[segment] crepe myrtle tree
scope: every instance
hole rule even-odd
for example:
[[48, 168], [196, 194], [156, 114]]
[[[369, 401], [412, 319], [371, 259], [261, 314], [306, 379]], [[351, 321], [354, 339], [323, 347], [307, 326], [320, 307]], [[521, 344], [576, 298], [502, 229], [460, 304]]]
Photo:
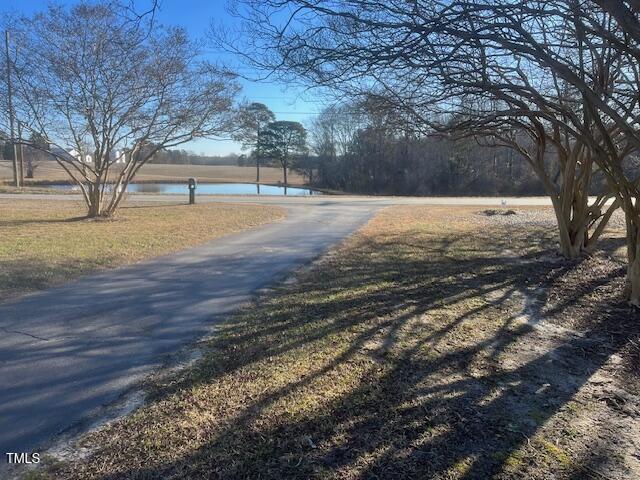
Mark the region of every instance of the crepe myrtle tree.
[[[474, 28], [482, 19], [471, 22], [459, 13], [476, 4], [487, 11], [492, 3], [518, 6], [518, 2], [441, 2], [419, 1], [410, 5], [363, 0], [308, 2], [304, 0], [270, 1], [238, 0], [234, 10], [241, 20], [241, 38], [234, 38], [223, 31], [212, 33], [223, 48], [241, 50], [254, 66], [265, 69], [286, 80], [300, 81], [312, 87], [319, 86], [350, 98], [363, 98], [370, 118], [380, 121], [369, 130], [367, 142], [372, 148], [360, 178], [373, 180], [373, 191], [384, 187], [376, 180], [378, 169], [391, 157], [383, 151], [382, 133], [397, 123], [425, 135], [444, 135], [450, 139], [476, 138], [486, 145], [511, 148], [520, 155], [538, 177], [553, 203], [558, 225], [560, 252], [570, 258], [591, 253], [619, 202], [610, 203], [610, 191], [594, 200], [590, 197], [596, 152], [575, 136], [570, 118], [580, 118], [583, 107], [580, 92], [552, 69], [544, 68], [508, 49], [506, 45], [491, 43], [500, 33], [484, 39]], [[611, 58], [611, 47], [599, 42], [599, 57]], [[325, 132], [324, 144], [335, 135], [333, 123]], [[336, 154], [329, 147], [324, 156], [330, 158]], [[288, 15], [270, 15], [280, 8]], [[354, 117], [348, 116], [347, 124], [355, 126]], [[482, 10], [489, 19], [496, 13]]]
[[[452, 40], [458, 44], [481, 43], [492, 51], [507, 52], [517, 63], [509, 76], [510, 89], [529, 99], [541, 110], [554, 111], [553, 120], [562, 119], [563, 127], [571, 130], [573, 139], [585, 147], [593, 161], [605, 177], [618, 205], [624, 211], [627, 229], [627, 295], [631, 304], [640, 307], [640, 176], [633, 164], [640, 146], [639, 122], [637, 113], [640, 102], [639, 25], [640, 9], [636, 2], [622, 1], [603, 2], [570, 0], [556, 0], [548, 2], [520, 2], [502, 0], [493, 2], [449, 2], [448, 7], [456, 14], [432, 19], [432, 27], [442, 30], [449, 44]], [[539, 82], [533, 82], [527, 73], [533, 70], [552, 71], [557, 79], [571, 86], [579, 95], [581, 108], [573, 112], [557, 104], [554, 98], [547, 97]]]
[[81, 2], [70, 7], [50, 6], [46, 11], [12, 21], [13, 45], [20, 45], [12, 65], [14, 78], [16, 111], [22, 125], [36, 137], [45, 140], [32, 146], [49, 145], [49, 151], [81, 191], [90, 217], [107, 217], [113, 215], [124, 196], [126, 187], [142, 166], [160, 150], [176, 146], [197, 138], [220, 136], [229, 130], [233, 100], [239, 88], [232, 74], [202, 59], [200, 45], [190, 39], [182, 28], [163, 26], [154, 22], [155, 4], [149, 11], [137, 13], [127, 4], [111, 1]]
[[285, 185], [287, 185], [287, 171], [291, 167], [293, 162], [307, 154], [308, 150], [307, 145], [307, 131], [301, 123], [293, 121], [276, 121], [268, 124], [262, 132], [260, 138], [261, 148], [264, 153], [265, 157], [270, 158], [279, 163], [283, 170], [283, 180]]
[[[253, 64], [284, 77], [351, 95], [360, 88], [374, 86], [397, 100], [397, 105], [429, 113], [436, 104], [435, 115], [447, 110], [448, 105], [464, 100], [459, 92], [493, 98], [504, 90], [526, 103], [526, 112], [514, 108], [509, 114], [511, 118], [541, 121], [549, 133], [558, 127], [569, 142], [567, 151], [578, 158], [567, 163], [570, 170], [577, 166], [589, 178], [591, 165], [596, 165], [625, 215], [627, 227], [627, 290], [630, 303], [640, 307], [640, 176], [631, 164], [640, 146], [638, 106], [640, 101], [640, 6], [632, 0], [565, 0], [533, 1], [505, 0], [382, 2], [371, 0], [346, 0], [342, 2], [294, 0], [236, 0], [233, 11], [241, 18], [238, 36], [213, 36], [226, 48], [234, 50], [230, 40], [238, 40], [235, 45]], [[578, 103], [559, 103], [551, 81], [567, 85]], [[476, 59], [482, 70], [468, 69], [466, 59]], [[537, 138], [547, 142], [549, 136], [541, 131]], [[576, 175], [570, 171], [567, 180], [572, 182]], [[606, 215], [603, 208], [596, 216]]]

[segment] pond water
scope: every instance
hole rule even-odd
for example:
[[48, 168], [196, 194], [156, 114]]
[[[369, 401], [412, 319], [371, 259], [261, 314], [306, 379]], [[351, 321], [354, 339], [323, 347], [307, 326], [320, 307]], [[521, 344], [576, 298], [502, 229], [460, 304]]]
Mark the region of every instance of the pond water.
[[[322, 195], [322, 192], [306, 188], [277, 186], [275, 185], [260, 185], [245, 183], [201, 183], [197, 185], [196, 194], [248, 195], [284, 195], [299, 196]], [[179, 194], [188, 194], [187, 184], [173, 183], [133, 183], [128, 185], [127, 192], [136, 193]], [[65, 184], [54, 184], [49, 187], [64, 190], [77, 190], [78, 186]]]

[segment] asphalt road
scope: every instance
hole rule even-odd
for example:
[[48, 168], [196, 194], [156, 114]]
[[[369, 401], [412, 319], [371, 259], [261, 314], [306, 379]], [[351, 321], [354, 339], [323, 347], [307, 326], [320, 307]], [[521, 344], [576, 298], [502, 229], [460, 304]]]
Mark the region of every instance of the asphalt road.
[[[254, 203], [289, 206], [288, 205], [324, 206], [339, 205], [351, 206], [356, 205], [384, 206], [397, 205], [436, 205], [505, 206], [551, 206], [549, 197], [423, 197], [381, 196], [333, 195], [300, 196], [212, 195], [197, 195], [197, 202]], [[0, 194], [0, 199], [34, 199], [52, 201], [81, 200], [81, 196], [74, 194], [25, 194]], [[138, 201], [182, 203], [187, 202], [187, 195], [147, 194], [131, 194], [128, 199]]]
[[[285, 220], [219, 239], [209, 244], [172, 255], [86, 277], [68, 284], [0, 305], [0, 452], [33, 452], [60, 433], [76, 425], [97, 409], [114, 401], [166, 361], [167, 357], [212, 331], [216, 321], [252, 298], [258, 290], [276, 282], [297, 266], [308, 262], [364, 224], [381, 207], [394, 204], [475, 205], [497, 206], [502, 204], [502, 198], [441, 198], [323, 196], [311, 197], [243, 197], [201, 196], [197, 201], [266, 203], [286, 206], [289, 214]], [[2, 194], [0, 198], [26, 199], [35, 198], [50, 201], [79, 199], [74, 195]], [[185, 201], [183, 196], [155, 195], [138, 195], [135, 200], [171, 202]], [[548, 199], [532, 198], [506, 199], [507, 205], [546, 205]]]

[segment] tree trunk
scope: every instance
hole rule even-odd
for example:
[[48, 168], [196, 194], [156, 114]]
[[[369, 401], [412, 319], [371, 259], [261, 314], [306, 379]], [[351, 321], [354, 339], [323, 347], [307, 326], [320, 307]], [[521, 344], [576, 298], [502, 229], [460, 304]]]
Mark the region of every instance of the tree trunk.
[[24, 186], [24, 151], [22, 143], [20, 143], [18, 149], [18, 155], [19, 153], [18, 160], [19, 170], [20, 184], [23, 188]]
[[635, 260], [628, 265], [627, 279], [629, 295], [629, 303], [637, 307], [640, 307], [640, 256], [636, 255]]
[[283, 169], [284, 183], [286, 185], [288, 184], [287, 179], [287, 166], [285, 165], [283, 165]]
[[[558, 189], [543, 169], [544, 156], [536, 157], [537, 162], [533, 167], [544, 186], [552, 201], [557, 222], [559, 235], [560, 252], [565, 258], [573, 259], [592, 252], [602, 232], [618, 204], [606, 208], [606, 197], [599, 197], [593, 204], [589, 205], [589, 192], [591, 184], [593, 162], [589, 154], [580, 148], [574, 147], [570, 154], [559, 158], [559, 163], [563, 166], [560, 171], [560, 184]], [[539, 149], [539, 154], [544, 150]], [[580, 163], [581, 169], [577, 170]], [[590, 230], [595, 227], [594, 232]]]
[[581, 228], [575, 229], [577, 222], [572, 222], [565, 213], [562, 207], [562, 201], [556, 197], [552, 197], [552, 201], [557, 222], [559, 235], [560, 253], [565, 257], [571, 259], [578, 258], [586, 248], [585, 242], [586, 238], [584, 229]]
[[628, 259], [627, 274], [627, 288], [629, 303], [640, 308], [640, 215], [635, 206], [628, 202], [625, 211], [627, 230], [627, 255]]
[[260, 181], [260, 160], [259, 156], [256, 156], [256, 169], [257, 167], [256, 174], [256, 183], [259, 183]]
[[107, 212], [103, 212], [103, 195], [101, 186], [100, 182], [96, 182], [89, 185], [88, 206], [88, 212], [87, 216], [90, 218], [96, 218], [101, 217], [108, 216]]
[[26, 178], [31, 179], [35, 178], [34, 177], [34, 169], [33, 160], [30, 155], [27, 159], [26, 164]]

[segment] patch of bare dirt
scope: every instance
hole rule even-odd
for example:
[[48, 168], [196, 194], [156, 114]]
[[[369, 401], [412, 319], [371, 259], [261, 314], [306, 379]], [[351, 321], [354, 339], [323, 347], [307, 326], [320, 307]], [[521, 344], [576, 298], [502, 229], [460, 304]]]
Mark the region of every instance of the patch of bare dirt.
[[[625, 265], [615, 253], [620, 244], [619, 218], [615, 218], [611, 233], [603, 243], [604, 249], [593, 256], [570, 262], [557, 256], [555, 262], [546, 262], [548, 267], [532, 276], [530, 285], [521, 289], [514, 297], [520, 297], [521, 311], [514, 319], [532, 330], [510, 345], [500, 356], [499, 367], [512, 372], [524, 372], [532, 397], [524, 402], [529, 409], [557, 405], [559, 411], [545, 421], [519, 452], [515, 452], [510, 459], [524, 478], [548, 478], [540, 464], [556, 464], [554, 477], [570, 478], [617, 479], [640, 478], [640, 313], [624, 301]], [[518, 409], [523, 403], [516, 399], [511, 408]], [[535, 214], [535, 222], [542, 221], [544, 213]], [[540, 379], [538, 389], [534, 390], [536, 379]], [[542, 396], [543, 402], [536, 401], [535, 396]], [[504, 472], [503, 478], [513, 478]]]

